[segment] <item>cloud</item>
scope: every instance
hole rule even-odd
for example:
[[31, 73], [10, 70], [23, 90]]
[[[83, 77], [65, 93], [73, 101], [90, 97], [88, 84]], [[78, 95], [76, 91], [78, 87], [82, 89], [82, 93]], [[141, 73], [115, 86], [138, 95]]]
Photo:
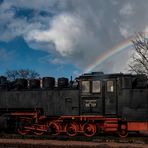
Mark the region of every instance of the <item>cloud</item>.
[[[16, 0], [12, 1], [6, 0], [0, 5], [0, 20], [2, 20], [0, 23], [0, 34], [1, 32], [0, 40], [8, 41], [18, 36], [22, 36], [29, 46], [37, 50], [42, 50], [53, 55], [54, 63], [60, 63], [59, 61], [69, 62], [75, 65], [83, 70], [91, 63], [93, 63], [98, 56], [109, 50], [114, 46], [118, 44], [128, 37], [132, 35], [136, 32], [144, 30], [147, 26], [147, 22], [148, 18], [147, 14], [148, 12], [147, 7], [148, 1], [146, 0], [138, 1], [140, 0], [130, 1], [132, 0], [119, 1], [115, 0], [111, 1], [105, 0], [92, 0], [94, 1], [86, 0], [77, 1], [75, 0], [44, 0], [40, 1], [30, 0], [29, 3], [25, 0]], [[104, 62], [101, 67], [96, 67], [96, 70], [100, 70], [113, 72], [117, 72], [123, 69], [125, 62], [123, 62], [129, 58], [129, 52], [125, 52], [124, 55], [125, 59], [111, 58], [108, 64]], [[31, 9], [31, 16], [27, 17], [27, 15], [21, 16], [18, 11], [26, 9], [28, 14]]]
[[12, 1], [8, 0], [4, 0], [2, 4], [3, 5], [8, 8], [10, 6], [14, 6], [14, 8], [20, 8], [25, 9], [23, 8], [38, 10], [42, 10], [40, 11], [44, 10], [47, 11], [51, 11], [53, 7], [54, 11], [55, 9], [56, 4], [55, 6], [56, 3], [58, 8], [59, 7], [62, 7], [62, 5], [58, 5], [59, 4], [61, 4], [57, 2], [60, 0], [45, 0], [39, 1], [33, 0], [29, 0], [29, 2], [25, 0], [14, 0]]
[[78, 41], [82, 34], [83, 26], [83, 22], [81, 22], [81, 19], [73, 15], [69, 14], [64, 14], [54, 17], [51, 23], [51, 26], [49, 30], [34, 30], [27, 34], [26, 39], [27, 41], [31, 41], [33, 40], [37, 42], [41, 42], [54, 43], [55, 47], [55, 48], [62, 56], [66, 56], [71, 55], [73, 50], [79, 41]]
[[129, 3], [127, 3], [121, 8], [120, 13], [122, 15], [127, 15], [128, 16], [133, 14], [133, 6]]
[[53, 58], [52, 56], [48, 55], [40, 58], [39, 59], [38, 61], [42, 63], [47, 63], [45, 62], [57, 65], [66, 64], [66, 61], [63, 59], [57, 57]]
[[126, 38], [131, 36], [133, 34], [133, 30], [131, 33], [131, 30], [129, 29], [131, 29], [129, 24], [127, 23], [123, 24], [125, 23], [122, 24], [119, 26], [119, 30], [122, 36]]
[[64, 60], [63, 60], [57, 58], [53, 58], [55, 59], [51, 60], [51, 63], [56, 64], [64, 64]]

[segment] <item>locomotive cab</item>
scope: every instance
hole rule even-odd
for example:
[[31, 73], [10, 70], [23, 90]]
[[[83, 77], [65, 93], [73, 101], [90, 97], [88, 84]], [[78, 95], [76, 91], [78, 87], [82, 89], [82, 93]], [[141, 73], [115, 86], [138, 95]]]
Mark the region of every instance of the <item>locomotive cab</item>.
[[83, 114], [94, 115], [94, 114], [101, 115], [107, 115], [105, 116], [112, 115], [116, 115], [117, 113], [117, 77], [116, 77], [113, 75], [104, 75], [104, 73], [100, 72], [93, 72], [93, 73], [81, 75], [79, 79], [80, 83], [80, 99], [81, 105], [80, 112], [83, 116]]

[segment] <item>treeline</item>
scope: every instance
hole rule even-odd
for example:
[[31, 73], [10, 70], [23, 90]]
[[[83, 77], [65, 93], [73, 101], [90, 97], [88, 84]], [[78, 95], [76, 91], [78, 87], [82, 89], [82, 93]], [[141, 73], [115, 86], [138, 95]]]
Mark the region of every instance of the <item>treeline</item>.
[[30, 79], [40, 78], [38, 77], [41, 75], [34, 70], [28, 69], [20, 69], [18, 70], [7, 70], [5, 74], [5, 76], [6, 76], [8, 80], [13, 81], [19, 78]]

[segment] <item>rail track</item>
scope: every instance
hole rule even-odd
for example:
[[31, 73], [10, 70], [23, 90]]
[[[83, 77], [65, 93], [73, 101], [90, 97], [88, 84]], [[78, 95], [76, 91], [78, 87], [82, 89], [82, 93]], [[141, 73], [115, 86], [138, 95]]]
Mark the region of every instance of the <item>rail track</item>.
[[147, 148], [148, 146], [148, 134], [131, 134], [129, 137], [125, 138], [120, 138], [116, 136], [108, 135], [98, 135], [90, 138], [82, 136], [73, 137], [65, 136], [48, 136], [50, 135], [39, 136], [29, 135], [23, 136], [16, 134], [11, 134], [1, 133], [0, 136], [0, 146], [1, 148], [5, 147], [12, 148], [21, 147], [25, 148], [27, 147], [32, 148], [45, 147], [64, 147], [68, 147], [72, 148], [77, 147], [77, 148], [82, 147], [94, 147], [111, 148], [116, 147], [125, 148], [129, 147], [130, 148]]

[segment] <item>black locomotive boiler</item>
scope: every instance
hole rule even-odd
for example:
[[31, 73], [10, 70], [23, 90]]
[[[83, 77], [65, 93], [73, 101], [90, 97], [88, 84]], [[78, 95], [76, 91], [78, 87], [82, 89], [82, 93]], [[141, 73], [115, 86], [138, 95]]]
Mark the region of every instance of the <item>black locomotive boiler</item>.
[[101, 133], [118, 133], [121, 137], [125, 137], [130, 132], [148, 131], [148, 96], [147, 77], [144, 75], [120, 74], [105, 74], [101, 72], [93, 72], [84, 74], [75, 79], [75, 81], [70, 81], [66, 78], [59, 78], [56, 84], [55, 79], [51, 77], [44, 77], [41, 81], [37, 79], [30, 80], [22, 79], [18, 79], [14, 82], [9, 82], [6, 77], [0, 76], [0, 121], [1, 129], [11, 127], [17, 130], [20, 134], [25, 135], [31, 133], [38, 135], [42, 135], [45, 133], [57, 135], [65, 133], [70, 136], [75, 136], [78, 134], [82, 134], [89, 137]]

